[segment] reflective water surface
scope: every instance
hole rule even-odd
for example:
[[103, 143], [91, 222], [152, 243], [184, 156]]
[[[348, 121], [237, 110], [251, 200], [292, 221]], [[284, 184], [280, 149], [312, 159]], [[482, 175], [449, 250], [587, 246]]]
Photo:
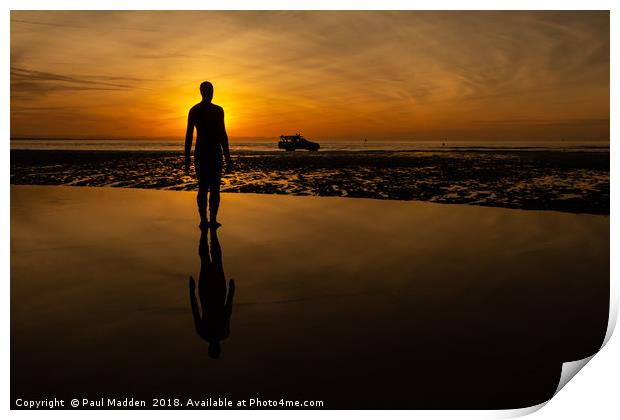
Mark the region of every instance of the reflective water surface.
[[326, 408], [516, 408], [540, 403], [553, 395], [563, 362], [587, 357], [599, 348], [606, 330], [609, 295], [609, 217], [427, 203], [337, 198], [223, 194], [220, 217], [223, 224], [216, 236], [199, 230], [194, 193], [130, 189], [11, 186], [11, 398], [87, 397], [280, 399], [323, 400]]

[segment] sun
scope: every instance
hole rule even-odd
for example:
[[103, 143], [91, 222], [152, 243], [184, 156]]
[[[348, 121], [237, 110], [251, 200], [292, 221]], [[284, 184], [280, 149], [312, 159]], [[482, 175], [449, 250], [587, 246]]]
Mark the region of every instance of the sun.
[[[197, 87], [199, 84], [194, 85], [178, 87], [162, 94], [155, 100], [159, 103], [155, 106], [164, 110], [166, 123], [162, 122], [159, 131], [166, 131], [165, 135], [178, 135], [179, 132], [185, 132], [187, 123], [187, 115], [192, 106], [200, 102], [201, 97]], [[225, 124], [229, 136], [238, 129], [238, 117], [237, 119], [238, 102], [232, 95], [225, 92], [216, 91], [213, 100], [214, 103], [220, 106], [224, 109], [225, 117]]]

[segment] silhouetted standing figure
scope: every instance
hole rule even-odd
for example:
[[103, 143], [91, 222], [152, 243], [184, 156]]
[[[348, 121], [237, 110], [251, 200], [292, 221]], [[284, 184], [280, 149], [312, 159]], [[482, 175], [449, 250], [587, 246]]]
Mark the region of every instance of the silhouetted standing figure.
[[[228, 139], [224, 122], [224, 110], [219, 106], [212, 103], [213, 93], [213, 87], [210, 82], [206, 81], [200, 84], [200, 92], [202, 96], [202, 101], [191, 108], [189, 112], [185, 143], [185, 172], [189, 173], [194, 127], [196, 128], [196, 142], [194, 154], [194, 164], [198, 185], [197, 203], [201, 221], [200, 225], [204, 227], [208, 225], [215, 227], [220, 225], [217, 221], [217, 215], [220, 199], [220, 187], [222, 171], [222, 161], [224, 156], [226, 163], [226, 170], [230, 173], [233, 169], [229, 150]], [[207, 200], [209, 205], [209, 220], [207, 217]]]
[[195, 293], [195, 283], [194, 278], [190, 276], [189, 290], [190, 294], [190, 301], [196, 332], [202, 338], [209, 343], [208, 353], [210, 357], [215, 358], [219, 357], [221, 350], [220, 341], [228, 338], [230, 331], [230, 326], [235, 288], [234, 280], [230, 280], [227, 293], [227, 287], [222, 262], [222, 255], [216, 229], [211, 229], [211, 249], [209, 253], [207, 229], [202, 229], [199, 244], [199, 253], [201, 264], [198, 286], [198, 293], [202, 314], [199, 308]]

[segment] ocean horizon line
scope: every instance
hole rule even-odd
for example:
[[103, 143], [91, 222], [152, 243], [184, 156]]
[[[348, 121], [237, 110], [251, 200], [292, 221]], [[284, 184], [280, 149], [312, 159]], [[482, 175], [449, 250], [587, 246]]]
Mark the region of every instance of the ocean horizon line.
[[[601, 140], [599, 139], [543, 139], [515, 140], [483, 138], [471, 139], [451, 139], [447, 137], [437, 138], [398, 138], [390, 139], [364, 136], [344, 138], [335, 138], [319, 136], [305, 136], [319, 141], [336, 142], [358, 142], [366, 140], [372, 142], [393, 142], [397, 143], [404, 142], [466, 143], [479, 142], [483, 143], [496, 142], [514, 143], [519, 142], [554, 142], [552, 143], [560, 142], [573, 143], [577, 142], [590, 143], [610, 143], [610, 139]], [[101, 136], [23, 136], [10, 136], [10, 140], [57, 140], [78, 141], [76, 140], [89, 141], [138, 141], [142, 140], [159, 141], [175, 141], [183, 138], [183, 135], [175, 136]], [[270, 141], [279, 139], [280, 135], [272, 136], [230, 136], [229, 141]]]

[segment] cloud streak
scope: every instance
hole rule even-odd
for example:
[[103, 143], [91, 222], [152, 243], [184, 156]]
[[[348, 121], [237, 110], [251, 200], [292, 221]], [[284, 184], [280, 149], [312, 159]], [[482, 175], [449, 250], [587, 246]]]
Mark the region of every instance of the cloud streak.
[[71, 91], [124, 91], [138, 89], [146, 89], [136, 85], [136, 82], [150, 81], [151, 80], [134, 77], [108, 76], [90, 76], [66, 75], [52, 72], [42, 71], [13, 66], [10, 71], [11, 79], [11, 95], [14, 97], [30, 96], [34, 94], [47, 94], [56, 92]]
[[508, 119], [506, 120], [474, 120], [472, 123], [486, 125], [514, 125], [521, 126], [525, 125], [530, 126], [559, 126], [557, 125], [566, 126], [609, 126], [611, 120], [607, 119], [579, 119], [563, 120], [541, 119]]

